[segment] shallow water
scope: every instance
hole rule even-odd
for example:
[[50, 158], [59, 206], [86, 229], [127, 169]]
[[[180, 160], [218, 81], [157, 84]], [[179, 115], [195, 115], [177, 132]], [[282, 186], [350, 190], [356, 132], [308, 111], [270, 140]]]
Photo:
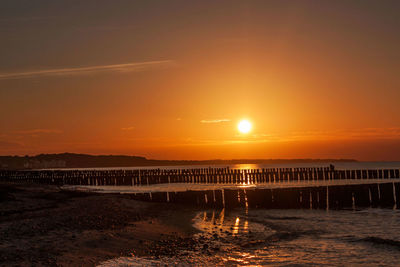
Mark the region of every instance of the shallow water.
[[367, 209], [355, 211], [346, 210], [336, 211], [310, 210], [251, 210], [247, 212], [239, 211], [225, 212], [213, 217], [213, 212], [206, 212], [198, 215], [195, 225], [204, 231], [211, 233], [220, 227], [226, 235], [226, 239], [223, 243], [231, 244], [230, 252], [226, 253], [217, 253], [217, 257], [226, 263], [245, 265], [257, 265], [274, 264], [283, 265], [295, 263], [309, 265], [319, 264], [338, 265], [394, 265], [399, 264], [400, 250], [400, 214], [399, 210], [377, 209]]
[[400, 178], [394, 178], [392, 179], [363, 179], [329, 180], [301, 181], [292, 181], [288, 182], [284, 181], [280, 182], [263, 183], [253, 184], [223, 184], [189, 183], [173, 183], [155, 184], [139, 186], [118, 186], [110, 185], [106, 186], [100, 185], [101, 186], [87, 185], [64, 185], [60, 187], [69, 190], [92, 191], [102, 193], [119, 193], [124, 194], [143, 193], [166, 192], [174, 193], [175, 192], [182, 192], [191, 190], [194, 191], [219, 190], [226, 189], [255, 189], [253, 188], [263, 189], [295, 188], [323, 186], [355, 185], [362, 184], [398, 183]]
[[156, 266], [161, 264], [226, 265], [253, 266], [258, 265], [265, 265], [284, 266], [298, 264], [302, 266], [326, 265], [335, 266], [352, 265], [367, 266], [398, 266], [400, 262], [400, 210], [376, 209], [371, 208], [359, 210], [261, 210], [206, 210], [198, 213], [193, 220], [194, 224], [201, 232], [195, 236], [198, 242], [198, 248], [194, 251], [182, 251], [182, 255], [178, 255], [174, 258], [163, 258], [158, 260], [133, 258], [120, 258], [104, 263], [104, 266], [135, 266], [143, 260], [142, 264]]

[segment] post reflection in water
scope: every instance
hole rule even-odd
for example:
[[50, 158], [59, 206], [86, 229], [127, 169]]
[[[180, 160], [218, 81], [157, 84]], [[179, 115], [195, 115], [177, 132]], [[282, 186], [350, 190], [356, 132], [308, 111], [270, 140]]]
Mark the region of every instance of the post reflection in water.
[[248, 251], [242, 251], [241, 246], [247, 247], [252, 245], [252, 243], [249, 229], [252, 227], [252, 231], [263, 233], [269, 233], [264, 226], [251, 223], [248, 218], [248, 209], [239, 211], [213, 210], [209, 210], [198, 213], [197, 218], [194, 219], [196, 229], [197, 228], [203, 231], [203, 237], [198, 237], [202, 240], [204, 240], [204, 236], [208, 236], [209, 240], [206, 246], [218, 252], [214, 259], [228, 265], [233, 264], [246, 265], [250, 264], [255, 255], [254, 255]]
[[248, 227], [248, 223], [249, 225], [248, 220], [245, 220], [243, 228], [243, 232], [246, 233], [248, 233], [249, 232]]
[[237, 235], [239, 231], [239, 228], [240, 218], [238, 217], [237, 216], [234, 224], [232, 233], [234, 237], [236, 235]]
[[[239, 190], [237, 192], [237, 200], [240, 205], [240, 206], [244, 206], [245, 210], [245, 213], [247, 216], [249, 207], [247, 194], [246, 189], [241, 190], [243, 191]], [[240, 192], [243, 192], [243, 198], [241, 198]], [[243, 199], [244, 203], [241, 202]]]
[[246, 210], [248, 210], [248, 200], [246, 191], [244, 188], [244, 192], [245, 206]]
[[197, 227], [201, 229], [205, 229], [213, 231], [213, 230], [217, 230], [226, 234], [233, 236], [243, 233], [249, 233], [249, 222], [247, 217], [249, 212], [247, 206], [243, 213], [239, 215], [234, 215], [230, 214], [228, 219], [225, 223], [225, 209], [222, 209], [219, 213], [215, 210], [204, 211], [197, 216], [200, 220], [197, 220]]
[[225, 209], [222, 209], [219, 215], [219, 224], [222, 226], [224, 222], [225, 213]]

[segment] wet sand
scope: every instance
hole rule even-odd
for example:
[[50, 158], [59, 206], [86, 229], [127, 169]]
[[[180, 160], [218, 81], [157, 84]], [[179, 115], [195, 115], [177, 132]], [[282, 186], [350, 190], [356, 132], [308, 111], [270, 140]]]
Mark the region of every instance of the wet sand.
[[150, 256], [154, 258], [165, 256], [173, 256], [182, 248], [188, 249], [193, 246], [195, 241], [191, 236], [196, 232], [191, 223], [196, 211], [179, 206], [160, 203], [146, 203], [133, 200], [129, 195], [113, 194], [101, 194], [63, 190], [56, 186], [36, 185], [25, 185], [6, 183], [0, 183], [0, 265], [15, 266], [93, 266], [106, 260], [122, 256]]

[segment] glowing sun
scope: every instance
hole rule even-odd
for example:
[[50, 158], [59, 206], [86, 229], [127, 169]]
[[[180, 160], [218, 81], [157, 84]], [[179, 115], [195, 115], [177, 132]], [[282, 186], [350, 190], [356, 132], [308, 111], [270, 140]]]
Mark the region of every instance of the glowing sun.
[[246, 120], [241, 120], [238, 125], [238, 128], [239, 132], [244, 133], [244, 134], [250, 132], [252, 127], [252, 125], [250, 121]]

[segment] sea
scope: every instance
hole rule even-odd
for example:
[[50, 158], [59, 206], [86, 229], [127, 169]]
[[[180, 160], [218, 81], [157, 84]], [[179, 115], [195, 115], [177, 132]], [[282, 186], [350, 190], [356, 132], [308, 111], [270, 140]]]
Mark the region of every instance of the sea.
[[369, 208], [367, 209], [335, 210], [270, 210], [260, 209], [248, 210], [244, 209], [230, 210], [209, 210], [199, 211], [193, 219], [193, 225], [201, 232], [195, 235], [198, 241], [198, 250], [183, 250], [173, 257], [156, 259], [152, 258], [124, 257], [114, 259], [101, 263], [100, 266], [243, 266], [400, 266], [400, 211], [391, 209]]
[[[197, 241], [197, 250], [182, 250], [173, 257], [156, 258], [122, 257], [103, 262], [99, 266], [245, 266], [400, 266], [400, 210], [395, 207], [391, 208], [360, 208], [354, 207], [350, 209], [335, 210], [317, 209], [252, 209], [244, 208], [229, 210], [200, 210], [193, 218], [193, 226], [200, 231], [194, 237]], [[400, 162], [341, 162], [333, 163], [337, 169], [359, 169], [400, 168]], [[327, 166], [327, 164], [311, 164], [258, 164], [230, 165], [229, 168], [263, 168], [310, 167]], [[202, 166], [182, 166], [186, 168], [196, 168]]]

